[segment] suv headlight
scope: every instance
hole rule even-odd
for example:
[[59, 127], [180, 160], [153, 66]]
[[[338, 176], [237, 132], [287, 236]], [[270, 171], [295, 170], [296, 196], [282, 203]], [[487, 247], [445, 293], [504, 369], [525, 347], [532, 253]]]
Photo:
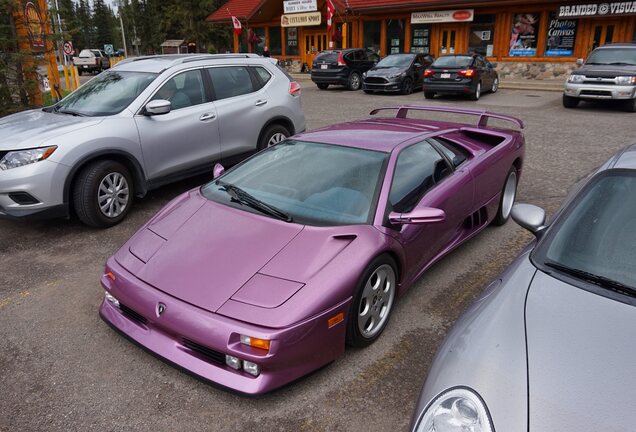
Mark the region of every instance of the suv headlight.
[[617, 85], [636, 85], [636, 76], [617, 76], [616, 81]]
[[478, 395], [471, 391], [465, 388], [455, 388], [438, 395], [421, 415], [415, 427], [415, 432], [436, 432], [434, 431], [461, 432], [467, 431], [474, 432], [494, 432], [488, 411], [484, 403]]
[[584, 75], [578, 74], [571, 74], [568, 79], [568, 82], [575, 83], [579, 83], [583, 82], [584, 78]]
[[13, 151], [9, 151], [0, 161], [0, 170], [7, 170], [34, 163], [48, 158], [57, 148], [57, 146], [52, 146], [41, 148]]

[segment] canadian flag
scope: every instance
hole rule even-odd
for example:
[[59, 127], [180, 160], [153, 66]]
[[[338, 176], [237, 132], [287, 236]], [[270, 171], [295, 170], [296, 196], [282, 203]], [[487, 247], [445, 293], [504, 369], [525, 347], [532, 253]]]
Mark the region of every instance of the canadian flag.
[[335, 8], [332, 2], [332, 0], [327, 0], [327, 23], [328, 31], [330, 31], [332, 24], [332, 19], [335, 12]]
[[241, 24], [238, 18], [234, 16], [231, 16], [232, 21], [235, 34], [240, 35], [242, 28]]

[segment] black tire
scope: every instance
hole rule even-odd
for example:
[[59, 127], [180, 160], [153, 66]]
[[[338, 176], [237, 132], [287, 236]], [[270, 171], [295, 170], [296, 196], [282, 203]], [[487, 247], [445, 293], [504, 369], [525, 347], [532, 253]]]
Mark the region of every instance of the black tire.
[[[125, 218], [133, 204], [134, 196], [134, 184], [131, 174], [125, 166], [118, 162], [111, 160], [101, 160], [89, 164], [81, 170], [74, 181], [72, 202], [75, 213], [82, 223], [93, 227], [104, 228], [116, 225]], [[108, 176], [118, 175], [125, 179], [126, 192], [116, 192], [116, 197], [122, 198], [126, 195], [126, 202], [121, 211], [114, 211], [112, 216], [105, 214], [100, 207], [100, 186]]]
[[[346, 340], [348, 345], [360, 348], [365, 347], [373, 343], [381, 335], [389, 321], [391, 313], [394, 307], [397, 294], [397, 283], [398, 279], [397, 266], [395, 260], [388, 255], [384, 254], [377, 257], [369, 264], [363, 273], [357, 286], [353, 296], [353, 300], [349, 311], [347, 323]], [[367, 282], [374, 274], [376, 270], [389, 268], [392, 270], [394, 278], [392, 289], [392, 296], [388, 305], [383, 319], [381, 319], [381, 325], [373, 330], [374, 334], [371, 336], [365, 336], [360, 330], [358, 323], [358, 319], [359, 313], [363, 306], [363, 301], [370, 311], [374, 306], [365, 302], [363, 295]], [[381, 309], [385, 303], [384, 298], [373, 304]]]
[[362, 84], [360, 74], [354, 71], [350, 74], [347, 87], [348, 87], [348, 89], [352, 91], [356, 91], [360, 89]]
[[470, 98], [471, 100], [476, 101], [480, 99], [481, 95], [481, 82], [478, 82], [475, 87], [474, 91], [471, 93]]
[[424, 97], [427, 99], [434, 99], [435, 97], [435, 92], [429, 92], [425, 91], [424, 93]]
[[[506, 179], [502, 188], [499, 206], [495, 217], [492, 222], [493, 225], [498, 226], [504, 225], [510, 217], [511, 210], [515, 200], [518, 183], [518, 174], [516, 169], [513, 165], [510, 169], [506, 177]], [[510, 200], [509, 193], [507, 196], [507, 189], [510, 187], [508, 183], [513, 181], [514, 183], [514, 188], [511, 192], [513, 193], [511, 201]]]
[[317, 85], [318, 89], [322, 90], [326, 90], [329, 86], [329, 84], [323, 83], [317, 83]]
[[628, 112], [636, 112], [636, 99], [631, 99], [624, 102], [623, 109]]
[[279, 124], [270, 125], [262, 134], [261, 138], [258, 144], [258, 150], [262, 150], [283, 140], [284, 139], [279, 139], [281, 134], [286, 138], [291, 135], [287, 128]]
[[412, 79], [407, 77], [408, 78], [405, 78], [402, 84], [401, 94], [404, 95], [409, 95], [413, 93], [413, 83]]
[[579, 99], [574, 97], [568, 96], [564, 94], [562, 98], [562, 102], [564, 107], [567, 108], [576, 108], [578, 105], [580, 101]]

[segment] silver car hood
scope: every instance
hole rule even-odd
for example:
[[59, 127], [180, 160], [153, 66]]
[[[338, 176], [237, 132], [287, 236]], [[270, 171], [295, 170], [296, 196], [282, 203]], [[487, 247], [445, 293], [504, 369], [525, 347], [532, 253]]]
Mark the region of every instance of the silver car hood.
[[538, 432], [553, 431], [567, 432], [594, 431], [613, 432], [635, 430], [633, 405], [636, 398], [636, 370], [634, 366], [636, 347], [636, 307], [589, 292], [561, 281], [539, 271], [532, 282], [528, 295], [526, 309], [529, 378], [529, 430]]
[[43, 145], [52, 145], [59, 144], [51, 138], [58, 138], [62, 135], [79, 129], [95, 125], [101, 122], [104, 119], [100, 117], [79, 117], [66, 114], [57, 114], [44, 112], [40, 109], [36, 109], [13, 114], [0, 119], [0, 151], [14, 150], [39, 147]]

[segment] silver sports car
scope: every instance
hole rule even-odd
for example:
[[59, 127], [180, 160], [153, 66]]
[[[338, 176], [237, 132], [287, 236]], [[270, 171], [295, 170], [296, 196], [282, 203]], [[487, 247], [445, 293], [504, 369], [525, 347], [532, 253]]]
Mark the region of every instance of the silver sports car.
[[536, 238], [506, 271], [490, 285], [477, 301], [456, 323], [438, 352], [420, 396], [412, 422], [412, 430], [419, 432], [446, 431], [557, 431], [562, 432], [599, 431], [636, 431], [634, 404], [636, 397], [636, 261], [636, 144], [622, 151], [577, 185], [549, 225], [542, 209], [528, 204], [516, 204], [511, 215], [519, 224], [534, 233]]

